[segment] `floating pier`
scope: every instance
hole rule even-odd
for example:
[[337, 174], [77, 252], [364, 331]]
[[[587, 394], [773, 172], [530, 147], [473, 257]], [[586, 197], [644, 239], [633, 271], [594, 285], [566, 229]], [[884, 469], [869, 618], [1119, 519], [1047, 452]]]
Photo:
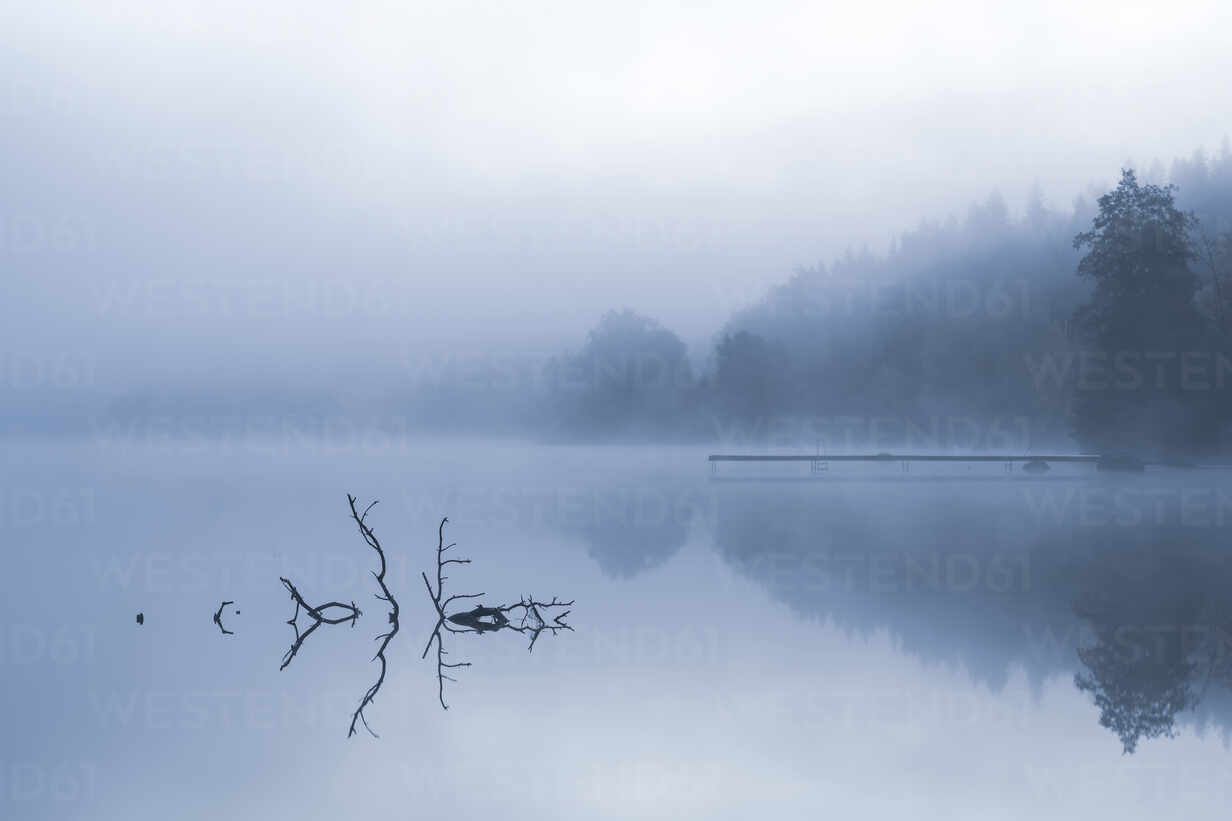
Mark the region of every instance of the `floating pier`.
[[809, 463], [811, 474], [827, 474], [831, 463], [899, 463], [901, 473], [909, 473], [913, 463], [1002, 463], [1005, 473], [1012, 473], [1017, 468], [1029, 474], [1040, 474], [1049, 472], [1051, 464], [1078, 463], [1092, 464], [1101, 471], [1142, 472], [1147, 464], [1129, 457], [1092, 454], [984, 454], [962, 455], [934, 454], [897, 454], [881, 452], [873, 454], [713, 454], [708, 456], [712, 475], [717, 474], [718, 464], [722, 462], [753, 463], [775, 463], [794, 462]]

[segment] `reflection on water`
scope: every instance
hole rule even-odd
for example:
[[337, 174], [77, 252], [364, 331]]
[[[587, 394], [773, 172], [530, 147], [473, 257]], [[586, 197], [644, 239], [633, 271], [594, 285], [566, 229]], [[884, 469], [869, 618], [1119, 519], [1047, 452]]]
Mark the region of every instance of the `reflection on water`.
[[607, 575], [616, 578], [631, 578], [661, 565], [677, 552], [686, 541], [691, 523], [691, 512], [647, 503], [645, 493], [637, 494], [627, 490], [617, 491], [618, 503], [613, 509], [602, 509], [567, 528], [565, 533], [578, 537], [585, 545], [588, 553]]
[[[1204, 538], [1170, 527], [1142, 531], [1096, 554], [1086, 570], [1086, 583], [1075, 601], [1075, 611], [1095, 633], [1092, 640], [1076, 651], [1086, 669], [1074, 677], [1079, 689], [1091, 693], [1100, 711], [1100, 723], [1117, 734], [1127, 752], [1134, 752], [1140, 739], [1173, 735], [1175, 723], [1183, 712], [1205, 707], [1222, 728], [1228, 725], [1228, 689], [1232, 684], [1232, 669], [1229, 665], [1229, 621], [1232, 616], [1232, 575], [1229, 571], [1226, 540]], [[1220, 708], [1209, 705], [1218, 698]]]
[[[483, 593], [446, 593], [445, 582], [449, 577], [445, 575], [445, 568], [471, 564], [471, 560], [447, 552], [458, 546], [455, 542], [444, 543], [444, 527], [449, 519], [443, 518], [438, 526], [438, 540], [436, 558], [435, 590], [426, 573], [422, 577], [437, 618], [420, 658], [425, 658], [435, 642], [439, 702], [443, 710], [448, 708], [444, 691], [446, 681], [457, 681], [451, 674], [471, 664], [467, 662], [446, 660], [447, 651], [444, 645], [444, 634], [461, 635], [471, 634], [478, 635], [507, 631], [529, 637], [528, 652], [533, 650], [538, 639], [545, 631], [551, 635], [574, 630], [565, 620], [570, 614], [574, 601], [562, 601], [553, 595], [550, 601], [540, 601], [531, 596], [524, 596], [515, 604], [485, 605], [474, 601], [483, 597]], [[457, 610], [452, 607], [455, 601], [473, 605], [469, 610]]]
[[[711, 482], [703, 452], [649, 448], [543, 448], [519, 442], [403, 443], [398, 449], [195, 449], [72, 445], [15, 449], [0, 503], [9, 587], [0, 603], [0, 671], [10, 708], [0, 723], [0, 818], [168, 818], [189, 801], [205, 816], [251, 817], [256, 796], [277, 795], [260, 817], [377, 817], [434, 801], [457, 808], [458, 819], [484, 819], [513, 805], [544, 818], [748, 818], [775, 796], [777, 817], [811, 819], [824, 814], [882, 817], [986, 818], [992, 815], [1151, 818], [1180, 811], [1219, 812], [1232, 794], [1232, 770], [1222, 738], [1232, 726], [1228, 546], [1232, 523], [1232, 479], [1208, 472], [1119, 476], [873, 481]], [[383, 564], [358, 536], [344, 504], [348, 490], [379, 499], [380, 537], [403, 628], [388, 646], [389, 667], [376, 702], [380, 741], [342, 741], [362, 694], [379, 679], [373, 637], [388, 631], [372, 573]], [[420, 575], [434, 579], [443, 517], [463, 559], [445, 592], [491, 594], [456, 605], [447, 663], [473, 662], [448, 690], [452, 710], [441, 710], [437, 659], [420, 660], [426, 631], [440, 619]], [[291, 580], [309, 607], [356, 602], [364, 611], [357, 628], [323, 625], [282, 673], [294, 605], [279, 577]], [[525, 645], [554, 615], [523, 618], [521, 600], [579, 602], [558, 635]], [[212, 623], [221, 601], [242, 602], [243, 620]], [[149, 783], [178, 785], [165, 801], [154, 795], [129, 812]]]
[[974, 483], [958, 489], [921, 483], [873, 490], [881, 499], [868, 503], [869, 488], [827, 484], [765, 487], [752, 482], [724, 489], [714, 531], [715, 549], [740, 572], [758, 581], [803, 617], [824, 619], [856, 633], [888, 628], [906, 650], [927, 659], [957, 663], [993, 687], [1004, 685], [1013, 666], [1024, 668], [1033, 682], [1073, 667], [1076, 687], [1092, 696], [1102, 725], [1117, 734], [1128, 753], [1143, 739], [1173, 735], [1178, 719], [1229, 728], [1232, 681], [1232, 566], [1227, 526], [1232, 525], [1232, 493], [1183, 475], [1134, 485], [1119, 478], [1078, 486], [1039, 482], [995, 487]]

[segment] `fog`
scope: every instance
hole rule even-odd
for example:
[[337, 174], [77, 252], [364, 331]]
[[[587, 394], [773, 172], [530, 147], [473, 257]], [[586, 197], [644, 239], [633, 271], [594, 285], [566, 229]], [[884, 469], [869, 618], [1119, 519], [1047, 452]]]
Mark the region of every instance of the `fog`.
[[63, 358], [78, 360], [93, 393], [168, 387], [310, 386], [357, 371], [405, 378], [407, 357], [428, 350], [484, 355], [495, 345], [542, 357], [578, 343], [606, 309], [633, 308], [677, 332], [701, 360], [727, 318], [804, 265], [827, 262], [853, 247], [877, 250], [924, 219], [941, 220], [998, 191], [1018, 214], [1037, 183], [1045, 202], [1062, 210], [1091, 186], [1107, 188], [1127, 161], [1167, 163], [1204, 145], [1213, 151], [1228, 131], [1220, 81], [1232, 64], [1219, 30], [1227, 12], [1214, 2], [1154, 9], [1148, 4], [1030, 4], [994, 13], [980, 4], [837, 6], [542, 4], [507, 9], [366, 4], [340, 9], [299, 4], [28, 4], [3, 11], [2, 102], [3, 346], [12, 368], [45, 372]]
[[13, 819], [410, 817], [775, 818], [1154, 818], [1222, 811], [1232, 790], [1232, 570], [1232, 157], [1226, 3], [751, 4], [749, 3], [10, 3], [0, 9], [0, 543], [0, 816]]

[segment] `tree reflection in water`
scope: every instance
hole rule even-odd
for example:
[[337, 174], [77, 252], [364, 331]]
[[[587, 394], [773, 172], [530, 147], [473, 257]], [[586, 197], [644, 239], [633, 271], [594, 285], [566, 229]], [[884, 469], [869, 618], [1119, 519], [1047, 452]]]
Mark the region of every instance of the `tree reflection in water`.
[[[1232, 723], [1232, 563], [1226, 526], [1197, 526], [1183, 515], [1180, 502], [1195, 495], [1193, 486], [1152, 487], [1149, 503], [1160, 505], [1148, 515], [1092, 523], [1079, 506], [1025, 504], [1022, 488], [973, 484], [944, 489], [935, 485], [845, 486], [838, 482], [800, 486], [741, 484], [723, 491], [716, 508], [715, 549], [740, 573], [759, 583], [803, 617], [822, 620], [861, 636], [884, 629], [907, 654], [962, 667], [995, 691], [1006, 684], [1013, 668], [1022, 668], [1034, 684], [1063, 675], [1094, 700], [1100, 724], [1118, 736], [1125, 753], [1135, 752], [1141, 740], [1175, 735], [1181, 722], [1199, 729], [1212, 725], [1227, 736]], [[1077, 497], [1121, 492], [1118, 488], [1082, 486]], [[1075, 493], [1050, 484], [1047, 493]]]
[[1125, 753], [1134, 753], [1140, 740], [1174, 736], [1177, 716], [1202, 704], [1213, 687], [1226, 690], [1232, 683], [1232, 666], [1229, 662], [1229, 576], [1223, 562], [1210, 560], [1215, 554], [1196, 551], [1194, 543], [1178, 547], [1170, 540], [1102, 552], [1089, 570], [1094, 584], [1077, 599], [1074, 610], [1093, 630], [1094, 642], [1078, 648], [1076, 654], [1087, 670], [1074, 675], [1076, 687], [1091, 694], [1100, 712], [1100, 724], [1118, 735]]

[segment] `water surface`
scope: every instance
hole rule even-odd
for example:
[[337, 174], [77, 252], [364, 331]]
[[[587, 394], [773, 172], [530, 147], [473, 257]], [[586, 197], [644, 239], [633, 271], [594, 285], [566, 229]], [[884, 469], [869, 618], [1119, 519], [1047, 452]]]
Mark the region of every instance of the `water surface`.
[[[553, 446], [478, 440], [163, 440], [147, 438], [7, 444], [0, 510], [6, 560], [1, 657], [6, 708], [0, 721], [1, 814], [14, 818], [420, 817], [671, 818], [810, 818], [851, 812], [861, 817], [1148, 817], [1225, 808], [1230, 789], [1227, 633], [1232, 486], [1221, 474], [891, 477], [871, 473], [809, 481], [712, 481], [702, 449]], [[432, 574], [439, 520], [448, 515], [447, 536], [472, 563], [449, 571], [448, 589], [507, 603], [524, 594], [575, 599], [571, 633], [541, 637], [531, 654], [522, 636], [500, 633], [452, 638], [451, 659], [469, 661], [439, 707], [435, 665], [419, 657], [435, 618], [419, 572]], [[374, 637], [388, 626], [370, 574], [377, 564], [349, 518], [345, 494], [381, 501], [369, 516], [390, 558], [389, 585], [401, 603], [401, 631], [389, 649], [389, 676], [366, 716], [380, 737], [345, 738], [352, 711], [376, 674]], [[356, 626], [321, 627], [282, 672], [294, 607], [278, 577], [290, 577], [309, 600], [355, 602], [364, 611]], [[1175, 713], [1171, 737], [1141, 738], [1132, 756], [1115, 730], [1127, 715], [1149, 732], [1166, 729], [1169, 697], [1196, 700]], [[225, 622], [237, 635], [222, 637], [211, 618], [223, 599], [236, 601]], [[1116, 695], [1103, 712], [1097, 694]]]

